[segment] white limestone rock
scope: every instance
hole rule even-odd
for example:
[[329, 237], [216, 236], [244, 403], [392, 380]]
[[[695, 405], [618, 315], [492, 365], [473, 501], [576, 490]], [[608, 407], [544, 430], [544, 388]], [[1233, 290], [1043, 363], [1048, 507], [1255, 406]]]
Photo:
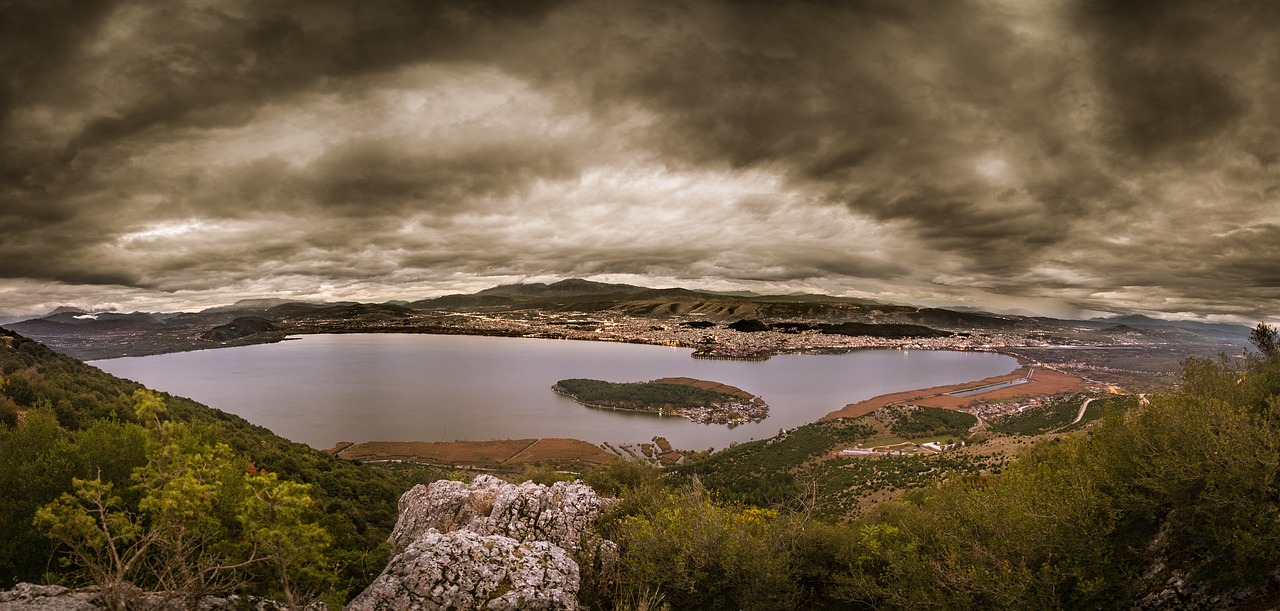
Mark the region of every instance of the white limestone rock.
[[614, 500], [599, 497], [588, 485], [559, 482], [549, 487], [528, 482], [516, 485], [482, 474], [469, 484], [442, 480], [427, 486], [417, 485], [399, 499], [400, 518], [390, 538], [394, 555], [381, 576], [346, 608], [350, 610], [398, 609], [576, 609], [581, 570], [573, 556], [580, 554], [603, 564], [616, 555], [616, 545], [596, 538], [592, 530], [593, 523]]
[[578, 566], [564, 549], [544, 541], [522, 542], [500, 535], [482, 535], [465, 530], [443, 533], [431, 530], [412, 542], [391, 560], [386, 570], [358, 597], [348, 606], [349, 610], [410, 609], [483, 609], [495, 611], [522, 609], [534, 610], [577, 609], [576, 597], [579, 586]]
[[571, 552], [579, 550], [580, 539], [614, 499], [600, 498], [589, 486], [576, 482], [557, 482], [550, 487], [528, 482], [517, 485], [486, 475], [479, 475], [470, 485], [455, 481], [441, 480], [428, 486], [418, 485], [403, 495], [399, 501], [400, 517], [390, 539], [395, 551], [403, 550], [410, 542], [430, 529], [446, 532], [463, 529], [482, 534], [500, 534], [522, 541], [548, 541]]
[[0, 611], [96, 611], [101, 608], [98, 603], [97, 592], [89, 590], [77, 592], [64, 587], [53, 585], [38, 585], [27, 583], [19, 583], [12, 590], [0, 591]]

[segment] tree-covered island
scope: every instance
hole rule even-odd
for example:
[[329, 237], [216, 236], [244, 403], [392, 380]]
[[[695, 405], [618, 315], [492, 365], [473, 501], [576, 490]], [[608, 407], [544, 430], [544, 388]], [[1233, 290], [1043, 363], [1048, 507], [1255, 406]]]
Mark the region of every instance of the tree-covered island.
[[768, 416], [768, 406], [762, 399], [735, 387], [713, 382], [688, 378], [664, 378], [645, 382], [616, 383], [590, 379], [567, 379], [558, 381], [551, 389], [558, 393], [567, 396], [588, 407], [654, 413], [660, 415], [676, 415], [702, 424], [727, 424], [732, 425], [761, 421]]

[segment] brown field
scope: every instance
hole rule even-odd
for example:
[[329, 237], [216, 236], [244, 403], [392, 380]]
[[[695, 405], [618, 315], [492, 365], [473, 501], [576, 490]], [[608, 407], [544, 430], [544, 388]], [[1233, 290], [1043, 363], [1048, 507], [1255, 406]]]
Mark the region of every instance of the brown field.
[[743, 390], [733, 386], [716, 382], [685, 377], [666, 377], [652, 381], [657, 383], [685, 385], [748, 399], [752, 398], [753, 395]]
[[566, 462], [575, 461], [598, 464], [607, 464], [614, 456], [597, 446], [582, 440], [566, 438], [544, 438], [538, 440], [519, 454], [508, 459], [508, 463], [513, 464], [543, 462]]
[[611, 455], [593, 444], [575, 439], [547, 438], [543, 439], [527, 439], [483, 441], [423, 442], [368, 442], [352, 445], [341, 450], [337, 455], [343, 458], [363, 460], [412, 460], [429, 463], [451, 465], [459, 464], [476, 465], [520, 464], [538, 462], [584, 462], [602, 464], [609, 462]]
[[1016, 397], [1042, 396], [1089, 389], [1089, 383], [1078, 377], [1059, 371], [1037, 366], [1030, 382], [967, 397], [956, 397], [946, 394], [979, 386], [1010, 381], [1027, 376], [1029, 366], [1024, 366], [1011, 373], [956, 385], [942, 386], [881, 395], [861, 402], [850, 404], [823, 417], [822, 421], [862, 416], [888, 405], [908, 402], [915, 405], [953, 409], [960, 409], [973, 404]]
[[383, 442], [379, 441], [358, 443], [343, 450], [337, 455], [344, 458], [366, 460], [389, 459], [417, 459], [427, 462], [451, 464], [459, 463], [478, 464], [497, 464], [505, 461], [534, 443], [536, 439], [518, 439], [516, 440], [432, 442]]

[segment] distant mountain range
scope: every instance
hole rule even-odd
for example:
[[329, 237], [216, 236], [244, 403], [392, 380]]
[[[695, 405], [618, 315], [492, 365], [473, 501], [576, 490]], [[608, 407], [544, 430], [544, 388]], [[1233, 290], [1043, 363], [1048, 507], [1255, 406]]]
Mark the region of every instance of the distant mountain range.
[[[351, 329], [373, 325], [399, 325], [421, 312], [538, 310], [546, 312], [617, 314], [643, 318], [693, 320], [722, 324], [751, 320], [778, 322], [803, 321], [836, 324], [920, 325], [949, 331], [1020, 332], [1054, 343], [1080, 329], [1110, 334], [1136, 333], [1182, 341], [1204, 341], [1246, 344], [1250, 328], [1238, 325], [1160, 320], [1138, 314], [1086, 320], [1067, 320], [976, 311], [886, 304], [873, 301], [812, 294], [765, 295], [648, 287], [570, 279], [557, 282], [500, 285], [471, 294], [457, 294], [410, 302], [401, 301], [376, 304], [349, 302], [310, 302], [279, 299], [248, 299], [194, 313], [92, 312], [63, 306], [42, 317], [4, 324], [8, 328], [82, 358], [101, 358], [105, 355], [152, 353], [207, 347], [209, 341], [240, 341], [247, 331], [272, 328], [286, 334], [290, 329]], [[94, 348], [110, 340], [117, 343], [114, 351], [103, 352]]]
[[643, 287], [633, 285], [601, 283], [580, 279], [567, 279], [552, 284], [538, 283], [500, 285], [479, 291], [474, 295], [481, 296], [493, 295], [538, 297], [571, 296], [615, 294], [629, 294], [651, 290]]
[[1172, 321], [1157, 319], [1141, 315], [1134, 314], [1113, 317], [1097, 318], [1093, 320], [1143, 329], [1179, 329], [1207, 337], [1247, 339], [1251, 329], [1245, 326], [1222, 323], [1208, 323], [1193, 321]]
[[[540, 283], [501, 285], [472, 294], [449, 295], [410, 303], [408, 307], [427, 310], [467, 308], [537, 308], [558, 311], [578, 311], [589, 312], [610, 311], [637, 316], [700, 316], [725, 320], [754, 317], [826, 317], [858, 313], [841, 311], [881, 305], [877, 302], [821, 295], [766, 295], [701, 291], [679, 288], [657, 289], [632, 285], [601, 283], [578, 279], [570, 279], [550, 284]], [[905, 307], [914, 312], [920, 308]]]
[[206, 309], [200, 312], [205, 313], [232, 312], [241, 311], [263, 311], [272, 307], [293, 303], [321, 303], [315, 302], [283, 299], [277, 298], [258, 298], [256, 299], [244, 299], [236, 302], [230, 305], [218, 306]]

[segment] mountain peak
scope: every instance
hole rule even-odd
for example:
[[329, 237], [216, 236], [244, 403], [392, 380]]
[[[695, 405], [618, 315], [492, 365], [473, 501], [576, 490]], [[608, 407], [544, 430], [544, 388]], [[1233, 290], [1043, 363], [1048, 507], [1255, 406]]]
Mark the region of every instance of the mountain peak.
[[201, 311], [204, 313], [210, 313], [244, 311], [265, 311], [271, 308], [287, 304], [300, 303], [316, 303], [311, 301], [294, 299], [268, 298], [249, 298], [239, 300], [232, 304], [212, 307]]
[[560, 296], [589, 295], [628, 292], [637, 292], [649, 289], [633, 285], [602, 283], [582, 279], [572, 278], [559, 281], [551, 284], [541, 283], [534, 283], [501, 285], [480, 291], [475, 295], [499, 295], [532, 297], [543, 296]]

